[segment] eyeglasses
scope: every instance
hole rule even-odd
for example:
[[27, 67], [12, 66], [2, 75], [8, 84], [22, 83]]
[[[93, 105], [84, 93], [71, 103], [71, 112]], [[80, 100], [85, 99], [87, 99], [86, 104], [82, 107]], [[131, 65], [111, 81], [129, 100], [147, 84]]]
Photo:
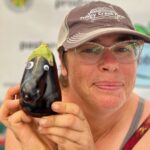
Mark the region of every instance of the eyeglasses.
[[143, 48], [144, 42], [145, 41], [139, 40], [126, 40], [128, 41], [124, 41], [116, 43], [113, 45], [109, 47], [106, 47], [100, 44], [92, 42], [87, 42], [84, 44], [76, 48], [75, 49], [75, 54], [78, 59], [83, 63], [88, 64], [93, 64], [97, 63], [101, 58], [102, 60], [103, 55], [105, 51], [106, 50], [110, 50], [119, 63], [130, 63], [138, 59], [140, 55]]

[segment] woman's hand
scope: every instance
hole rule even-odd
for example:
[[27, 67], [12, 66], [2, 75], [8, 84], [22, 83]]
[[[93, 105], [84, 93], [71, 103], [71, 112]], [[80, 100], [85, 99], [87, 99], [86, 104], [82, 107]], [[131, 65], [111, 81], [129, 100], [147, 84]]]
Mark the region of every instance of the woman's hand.
[[77, 105], [73, 103], [55, 102], [52, 104], [52, 108], [55, 112], [59, 113], [58, 115], [48, 116], [49, 117], [44, 117], [38, 120], [39, 124], [39, 132], [44, 135], [45, 135], [51, 140], [58, 144], [58, 146], [60, 149], [67, 150], [95, 150], [95, 147], [93, 139], [88, 122], [87, 121], [81, 110]]
[[19, 141], [21, 149], [26, 150], [33, 150], [34, 147], [34, 149], [43, 150], [54, 150], [51, 145], [55, 146], [54, 145], [54, 143], [52, 143], [52, 142], [42, 135], [38, 134], [37, 129], [36, 131], [37, 125], [34, 121], [33, 118], [25, 114], [20, 108], [19, 99], [16, 98], [19, 97], [19, 92], [20, 88], [19, 86], [15, 86], [15, 87], [9, 89], [8, 92], [7, 92], [4, 100], [3, 103], [0, 108], [0, 122], [1, 122], [8, 128], [13, 132], [17, 140]]

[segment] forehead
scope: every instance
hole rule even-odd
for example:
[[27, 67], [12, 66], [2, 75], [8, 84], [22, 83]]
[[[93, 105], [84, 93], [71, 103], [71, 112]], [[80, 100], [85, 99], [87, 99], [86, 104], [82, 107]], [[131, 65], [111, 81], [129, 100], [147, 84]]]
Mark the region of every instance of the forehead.
[[90, 41], [94, 42], [103, 44], [103, 43], [107, 45], [108, 43], [108, 46], [110, 42], [110, 44], [114, 43], [127, 40], [133, 39], [134, 38], [130, 35], [127, 35], [123, 34], [125, 35], [119, 34], [106, 34], [108, 35], [103, 35], [96, 38]]

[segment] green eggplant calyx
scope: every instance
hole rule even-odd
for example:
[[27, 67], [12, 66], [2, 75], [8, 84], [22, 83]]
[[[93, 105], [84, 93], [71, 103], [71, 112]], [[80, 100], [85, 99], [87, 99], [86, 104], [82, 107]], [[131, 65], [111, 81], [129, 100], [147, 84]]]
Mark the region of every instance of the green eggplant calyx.
[[41, 44], [38, 48], [34, 49], [31, 55], [29, 56], [28, 61], [31, 61], [33, 58], [38, 57], [43, 57], [48, 61], [51, 66], [55, 65], [54, 64], [53, 59], [53, 54], [51, 50], [49, 49], [48, 44], [44, 43], [41, 43]]

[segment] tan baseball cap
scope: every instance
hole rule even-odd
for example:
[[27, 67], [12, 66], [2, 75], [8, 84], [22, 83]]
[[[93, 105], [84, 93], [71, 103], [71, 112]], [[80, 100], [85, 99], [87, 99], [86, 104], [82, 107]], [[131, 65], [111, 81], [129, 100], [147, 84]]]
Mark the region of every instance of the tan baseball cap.
[[60, 29], [60, 31], [58, 37], [57, 48], [59, 48], [63, 46], [66, 52], [69, 49], [76, 47], [101, 35], [104, 35], [112, 33], [117, 34], [115, 33], [123, 34], [132, 35], [136, 38], [141, 39], [148, 43], [150, 43], [150, 36], [145, 35], [136, 31], [135, 30], [133, 25], [129, 17], [126, 12], [119, 7], [105, 2], [99, 1], [93, 1], [89, 3], [75, 8], [71, 10], [67, 16], [66, 16]]

